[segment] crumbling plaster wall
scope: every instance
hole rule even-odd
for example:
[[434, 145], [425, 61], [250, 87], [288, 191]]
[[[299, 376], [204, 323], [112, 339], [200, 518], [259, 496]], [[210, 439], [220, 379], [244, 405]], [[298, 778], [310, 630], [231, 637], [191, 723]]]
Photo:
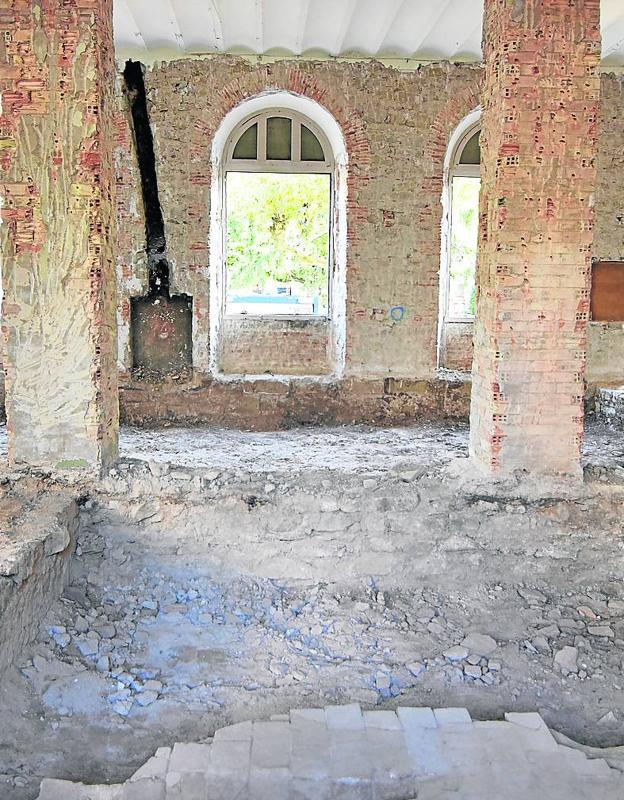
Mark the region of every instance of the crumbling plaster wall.
[[113, 163], [116, 194], [117, 238], [115, 252], [115, 260], [118, 290], [117, 307], [118, 351], [118, 367], [121, 374], [126, 375], [131, 371], [132, 363], [130, 329], [131, 307], [130, 298], [147, 293], [148, 283], [145, 217], [137, 152], [129, 105], [122, 86], [122, 78], [118, 74], [115, 86], [114, 140]]
[[113, 172], [108, 146], [111, 140], [113, 60], [111, 0], [78, 0], [68, 3], [17, 0], [2, 5], [0, 59], [2, 70], [2, 116], [0, 120], [2, 223], [0, 230], [3, 278], [3, 330], [10, 459], [35, 465], [88, 466], [110, 461], [116, 456], [118, 405], [116, 368], [115, 282], [112, 276]]

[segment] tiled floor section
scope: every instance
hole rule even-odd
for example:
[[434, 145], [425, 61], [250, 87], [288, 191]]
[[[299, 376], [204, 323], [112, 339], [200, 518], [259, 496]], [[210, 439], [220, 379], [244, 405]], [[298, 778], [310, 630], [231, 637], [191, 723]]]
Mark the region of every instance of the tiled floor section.
[[201, 744], [177, 744], [172, 748], [161, 748], [125, 785], [92, 787], [45, 779], [38, 800], [413, 800], [526, 800], [531, 797], [559, 800], [623, 800], [624, 776], [601, 759], [588, 759], [582, 752], [558, 744], [538, 714], [508, 714], [504, 722], [473, 722], [465, 709], [400, 708], [395, 711], [362, 711], [356, 704], [294, 711], [266, 722], [244, 722], [219, 730], [211, 741]]

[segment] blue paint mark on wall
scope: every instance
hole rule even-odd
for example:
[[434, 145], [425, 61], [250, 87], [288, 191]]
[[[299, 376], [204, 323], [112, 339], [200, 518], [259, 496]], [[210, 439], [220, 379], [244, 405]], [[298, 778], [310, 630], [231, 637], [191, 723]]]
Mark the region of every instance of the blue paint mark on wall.
[[402, 306], [395, 306], [390, 309], [390, 316], [392, 320], [398, 322], [403, 320], [405, 315], [405, 308]]

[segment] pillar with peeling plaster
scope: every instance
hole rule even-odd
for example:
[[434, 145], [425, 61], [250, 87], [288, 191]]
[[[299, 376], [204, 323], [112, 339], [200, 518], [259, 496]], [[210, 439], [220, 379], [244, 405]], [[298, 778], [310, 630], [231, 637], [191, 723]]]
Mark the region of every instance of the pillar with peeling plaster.
[[593, 229], [593, 197], [596, 174], [597, 119], [600, 87], [599, 64], [600, 53], [599, 0], [485, 0], [484, 45], [485, 74], [482, 134], [482, 186], [471, 422], [471, 457], [493, 475], [514, 472], [579, 474], [583, 427], [584, 373], [589, 305], [589, 275]]
[[112, 462], [117, 457], [118, 405], [116, 362], [115, 277], [113, 258], [113, 93], [115, 76], [112, 25], [112, 0], [76, 0], [60, 3], [43, 0], [10, 0], [1, 5], [0, 67], [3, 81], [0, 151], [2, 209], [3, 335], [10, 462], [65, 470], [70, 468], [96, 470]]

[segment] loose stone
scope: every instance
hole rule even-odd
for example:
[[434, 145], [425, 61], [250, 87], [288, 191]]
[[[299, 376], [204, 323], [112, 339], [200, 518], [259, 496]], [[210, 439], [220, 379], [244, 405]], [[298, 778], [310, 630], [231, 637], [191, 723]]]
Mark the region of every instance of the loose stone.
[[492, 636], [476, 633], [468, 635], [462, 642], [462, 645], [472, 654], [483, 656], [487, 656], [497, 648], [497, 641], [491, 637]]
[[464, 647], [458, 645], [448, 649], [443, 652], [444, 657], [448, 660], [452, 662], [460, 661], [466, 659], [468, 656], [468, 649]]
[[587, 630], [589, 634], [597, 637], [614, 638], [614, 632], [611, 627], [607, 626], [589, 626]]
[[578, 672], [578, 667], [577, 663], [578, 655], [578, 649], [575, 647], [565, 646], [555, 654], [554, 661], [564, 675]]

